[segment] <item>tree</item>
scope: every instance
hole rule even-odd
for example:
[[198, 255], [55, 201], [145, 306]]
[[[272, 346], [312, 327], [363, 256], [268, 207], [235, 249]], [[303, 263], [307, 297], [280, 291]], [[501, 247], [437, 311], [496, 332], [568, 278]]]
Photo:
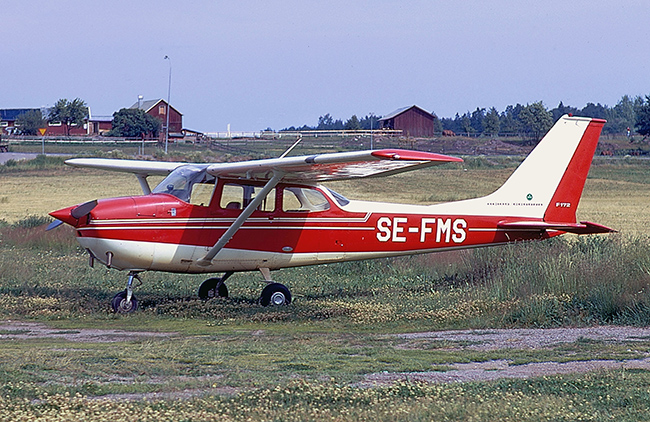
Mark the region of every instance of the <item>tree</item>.
[[569, 106], [565, 106], [561, 100], [557, 107], [551, 110], [550, 111], [552, 115], [553, 119], [554, 122], [564, 115], [567, 114], [579, 115], [581, 113], [580, 112], [577, 108]]
[[607, 119], [607, 108], [599, 103], [595, 104], [589, 102], [580, 112], [581, 117], [589, 117], [601, 119]]
[[551, 112], [548, 112], [541, 101], [540, 101], [524, 107], [519, 115], [519, 119], [521, 122], [526, 133], [535, 140], [539, 140], [543, 134], [544, 134], [552, 127], [553, 123]]
[[469, 136], [475, 132], [475, 129], [472, 127], [471, 120], [469, 112], [467, 112], [461, 117], [460, 118], [460, 126], [462, 130], [462, 132], [464, 132]]
[[352, 115], [350, 119], [347, 120], [344, 126], [345, 131], [346, 130], [360, 130], [361, 126], [358, 118], [356, 115]]
[[650, 135], [650, 95], [646, 95], [645, 101], [639, 103], [636, 107], [636, 118], [635, 127], [638, 133], [646, 137]]
[[483, 123], [485, 116], [485, 108], [481, 108], [477, 107], [477, 109], [472, 113], [470, 117], [471, 125], [475, 133], [480, 134], [484, 132], [484, 128]]
[[88, 108], [85, 102], [79, 98], [77, 98], [71, 102], [66, 99], [61, 99], [56, 102], [54, 106], [50, 109], [48, 119], [51, 122], [59, 122], [63, 124], [65, 128], [66, 135], [69, 135], [69, 128], [72, 124], [78, 126], [83, 124], [84, 120], [88, 115]]
[[633, 99], [627, 95], [624, 95], [614, 108], [608, 111], [607, 123], [604, 129], [608, 133], [626, 133], [628, 128], [634, 127], [636, 119], [635, 105], [639, 98]]
[[124, 108], [113, 114], [113, 128], [106, 134], [109, 136], [136, 137], [144, 137], [146, 136], [157, 137], [161, 128], [161, 121], [146, 113], [140, 109], [131, 109]]
[[38, 129], [45, 127], [46, 123], [43, 117], [40, 109], [33, 109], [35, 110], [30, 110], [16, 117], [16, 125], [20, 127], [21, 133], [25, 135], [38, 135]]
[[483, 121], [484, 133], [490, 136], [496, 136], [499, 134], [500, 124], [500, 119], [499, 114], [496, 108], [492, 107], [485, 116]]
[[524, 107], [521, 104], [517, 103], [516, 106], [508, 105], [505, 111], [501, 114], [500, 119], [500, 131], [507, 134], [512, 135], [519, 134], [522, 130], [522, 126], [520, 121], [519, 116]]
[[382, 116], [378, 116], [373, 113], [370, 113], [370, 114], [361, 119], [360, 118], [359, 124], [360, 122], [361, 129], [367, 130], [378, 129], [380, 125], [379, 123], [379, 119]]
[[332, 116], [328, 113], [326, 115], [322, 116], [319, 117], [318, 122], [316, 129], [321, 130], [329, 129], [329, 127], [333, 125], [333, 120]]

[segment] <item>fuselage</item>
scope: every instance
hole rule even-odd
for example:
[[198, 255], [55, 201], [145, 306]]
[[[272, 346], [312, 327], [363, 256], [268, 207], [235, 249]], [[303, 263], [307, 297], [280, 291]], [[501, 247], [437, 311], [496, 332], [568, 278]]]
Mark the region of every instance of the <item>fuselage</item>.
[[[487, 203], [471, 203], [472, 200], [428, 206], [359, 201], [351, 201], [322, 186], [303, 184], [278, 184], [209, 265], [200, 265], [199, 261], [232, 224], [263, 184], [252, 181], [217, 179], [205, 184], [203, 193], [193, 192], [187, 198], [172, 192], [100, 200], [90, 212], [78, 219], [70, 218], [71, 207], [51, 214], [75, 227], [79, 243], [91, 253], [94, 258], [113, 268], [138, 271], [151, 270], [185, 273], [196, 273], [255, 270], [261, 268], [277, 269], [287, 267], [486, 246], [519, 240], [544, 239], [563, 232], [550, 230], [503, 230], [497, 226], [504, 218], [497, 212], [486, 210]], [[475, 208], [477, 213], [466, 213]]]

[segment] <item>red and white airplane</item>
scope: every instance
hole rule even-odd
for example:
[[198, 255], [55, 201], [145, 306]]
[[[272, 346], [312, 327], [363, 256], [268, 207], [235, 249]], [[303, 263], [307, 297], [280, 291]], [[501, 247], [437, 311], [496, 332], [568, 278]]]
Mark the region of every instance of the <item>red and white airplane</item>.
[[[607, 233], [615, 230], [593, 223], [576, 221], [576, 211], [604, 121], [564, 115], [498, 190], [485, 197], [431, 205], [411, 205], [350, 200], [318, 183], [326, 181], [384, 176], [450, 162], [462, 162], [460, 158], [425, 152], [389, 149], [289, 157], [230, 163], [199, 164], [84, 158], [66, 160], [67, 165], [133, 173], [140, 182], [144, 195], [95, 200], [49, 213], [57, 220], [51, 226], [64, 222], [76, 228], [77, 241], [88, 251], [92, 263], [96, 260], [109, 267], [129, 272], [126, 290], [117, 294], [112, 301], [114, 312], [132, 312], [138, 307], [133, 292], [133, 282], [143, 270], [182, 273], [224, 273], [221, 277], [207, 279], [198, 290], [199, 298], [227, 297], [226, 279], [235, 272], [259, 270], [268, 284], [262, 291], [260, 302], [263, 306], [290, 304], [292, 295], [286, 286], [272, 281], [271, 271], [281, 268], [497, 245], [515, 241], [546, 239], [566, 232], [578, 234]], [[152, 191], [147, 182], [149, 175], [168, 176]]]

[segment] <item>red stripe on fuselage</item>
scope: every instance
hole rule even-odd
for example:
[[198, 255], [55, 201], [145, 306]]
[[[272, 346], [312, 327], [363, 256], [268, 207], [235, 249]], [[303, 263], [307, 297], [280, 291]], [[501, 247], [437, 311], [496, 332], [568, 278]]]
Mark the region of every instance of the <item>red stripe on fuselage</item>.
[[[496, 227], [502, 217], [401, 214], [372, 213], [365, 215], [356, 213], [348, 218], [304, 218], [270, 219], [254, 218], [246, 223], [227, 244], [228, 248], [256, 251], [284, 253], [311, 253], [406, 252], [454, 247], [472, 247], [512, 241], [548, 238], [555, 234], [535, 230], [505, 231]], [[178, 223], [168, 219], [147, 218], [149, 219], [95, 220], [78, 230], [79, 236], [133, 241], [142, 241], [203, 247], [211, 247], [231, 224], [232, 219], [184, 219]]]

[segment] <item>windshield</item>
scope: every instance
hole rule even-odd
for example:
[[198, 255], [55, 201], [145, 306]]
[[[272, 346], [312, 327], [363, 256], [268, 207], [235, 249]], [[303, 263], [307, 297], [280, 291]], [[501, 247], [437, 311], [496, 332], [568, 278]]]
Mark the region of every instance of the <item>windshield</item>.
[[215, 178], [206, 172], [207, 167], [202, 167], [191, 165], [186, 165], [178, 168], [173, 171], [157, 186], [153, 189], [152, 193], [166, 193], [174, 196], [185, 202], [189, 202], [193, 191], [193, 186], [198, 183], [205, 184], [210, 184], [214, 185]]
[[346, 197], [335, 191], [329, 188], [326, 188], [332, 196], [338, 202], [340, 206], [345, 206], [349, 204], [351, 202]]

